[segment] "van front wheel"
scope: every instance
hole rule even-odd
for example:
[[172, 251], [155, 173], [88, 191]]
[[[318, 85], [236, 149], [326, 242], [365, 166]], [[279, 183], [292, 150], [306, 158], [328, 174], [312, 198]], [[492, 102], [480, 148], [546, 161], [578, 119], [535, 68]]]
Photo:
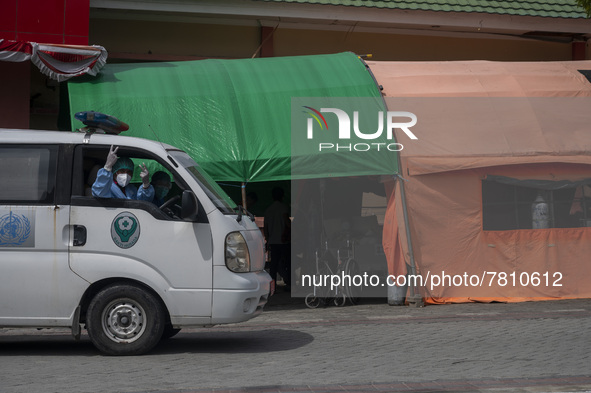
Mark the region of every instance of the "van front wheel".
[[136, 286], [124, 284], [118, 284], [106, 288], [99, 292], [92, 300], [87, 311], [87, 331], [92, 342], [101, 352], [111, 355], [138, 355], [149, 351], [158, 343], [163, 334], [165, 317], [163, 307], [158, 299], [146, 290]]

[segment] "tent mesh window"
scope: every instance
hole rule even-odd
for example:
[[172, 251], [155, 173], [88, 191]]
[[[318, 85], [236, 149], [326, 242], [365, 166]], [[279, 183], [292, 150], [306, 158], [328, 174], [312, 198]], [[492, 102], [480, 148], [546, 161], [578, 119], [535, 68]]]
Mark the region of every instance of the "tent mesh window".
[[494, 231], [524, 229], [562, 228], [571, 228], [591, 226], [591, 179], [577, 182], [563, 181], [521, 180], [497, 176], [489, 176], [482, 181], [483, 231]]
[[591, 70], [578, 70], [582, 75], [586, 77], [589, 82], [591, 82]]

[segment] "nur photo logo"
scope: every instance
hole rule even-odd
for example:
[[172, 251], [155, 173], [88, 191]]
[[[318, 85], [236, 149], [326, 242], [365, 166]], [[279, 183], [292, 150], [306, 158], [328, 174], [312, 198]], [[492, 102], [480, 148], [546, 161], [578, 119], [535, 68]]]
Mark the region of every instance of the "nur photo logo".
[[[403, 111], [372, 111], [373, 115], [367, 111], [363, 111], [363, 115], [368, 117], [363, 119], [364, 127], [360, 126], [361, 118], [360, 111], [356, 110], [349, 112], [339, 108], [322, 108], [318, 110], [310, 106], [302, 106], [308, 116], [306, 126], [306, 139], [311, 140], [319, 139], [318, 146], [318, 151], [356, 151], [360, 152], [373, 150], [382, 151], [401, 151], [405, 146], [395, 141], [394, 129], [400, 129], [410, 140], [418, 140], [417, 136], [409, 129], [417, 124], [417, 116], [411, 112]], [[327, 117], [338, 122], [335, 133], [334, 127], [329, 127]], [[377, 125], [370, 129], [367, 123], [371, 121], [370, 117], [377, 120]], [[322, 114], [332, 114], [326, 117]]]

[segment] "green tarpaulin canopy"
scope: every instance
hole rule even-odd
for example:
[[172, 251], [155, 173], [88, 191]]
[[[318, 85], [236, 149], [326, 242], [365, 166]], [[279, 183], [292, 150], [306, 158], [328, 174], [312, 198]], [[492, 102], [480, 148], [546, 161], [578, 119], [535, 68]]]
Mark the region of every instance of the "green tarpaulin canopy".
[[[131, 125], [126, 135], [154, 139], [179, 147], [188, 152], [217, 181], [238, 181], [243, 182], [285, 180], [292, 178], [291, 167], [292, 97], [373, 97], [376, 105], [382, 107], [381, 94], [366, 66], [351, 52], [329, 55], [234, 60], [208, 60], [177, 62], [124, 64], [111, 64], [104, 67], [98, 77], [93, 79], [73, 80], [68, 85], [72, 130], [83, 125], [72, 117], [78, 111], [94, 110], [114, 116]], [[350, 162], [340, 153], [339, 168], [324, 167], [319, 160], [303, 160], [298, 162], [298, 178], [310, 178], [395, 173], [397, 168], [394, 153], [385, 163], [383, 159], [368, 160], [366, 155], [352, 154]]]

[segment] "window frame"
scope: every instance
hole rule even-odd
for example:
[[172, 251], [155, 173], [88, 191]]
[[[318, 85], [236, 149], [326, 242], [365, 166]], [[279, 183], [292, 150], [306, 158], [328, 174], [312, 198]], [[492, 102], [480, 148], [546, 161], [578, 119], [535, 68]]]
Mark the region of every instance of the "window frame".
[[[89, 145], [79, 144], [74, 147], [73, 156], [74, 166], [71, 187], [70, 203], [74, 206], [84, 206], [135, 209], [140, 209], [146, 211], [156, 219], [168, 221], [185, 222], [189, 221], [201, 223], [208, 223], [208, 219], [200, 202], [198, 200], [199, 208], [199, 212], [196, 220], [190, 220], [170, 217], [152, 202], [144, 201], [113, 198], [99, 198], [85, 195], [84, 188], [86, 181], [84, 170], [84, 163], [86, 152], [92, 150], [104, 152], [104, 157], [100, 163], [104, 164], [111, 145]], [[139, 159], [143, 158], [156, 162], [170, 172], [181, 191], [191, 189], [172, 167], [169, 163], [149, 151], [135, 147], [121, 146], [118, 151], [118, 155], [123, 156], [131, 156], [132, 159]]]
[[[531, 182], [535, 182], [538, 180], [523, 180], [506, 178], [514, 181], [514, 183], [508, 183], [492, 180], [487, 176], [481, 179], [482, 231], [538, 230], [527, 224], [533, 223], [532, 206], [537, 196], [541, 195], [548, 205], [549, 217], [549, 228], [538, 228], [542, 229], [583, 228], [587, 226], [582, 223], [591, 221], [591, 195], [582, 196], [582, 217], [571, 213], [571, 209], [574, 203], [577, 188], [586, 186], [580, 182], [544, 180], [539, 180], [540, 183], [561, 182], [566, 185], [554, 188], [533, 186]], [[508, 195], [508, 189], [512, 194], [512, 200], [491, 201], [493, 192], [486, 189], [495, 185], [499, 186], [497, 193]], [[497, 218], [503, 213], [508, 217], [514, 217], [509, 221], [503, 223]], [[559, 196], [567, 191], [573, 195], [568, 197]], [[501, 211], [498, 207], [507, 206], [507, 210]], [[530, 213], [525, 219], [525, 211]], [[527, 201], [522, 195], [528, 195]], [[505, 187], [504, 192], [500, 187]], [[491, 220], [496, 218], [496, 222]]]
[[[49, 156], [47, 164], [47, 183], [45, 189], [45, 198], [33, 200], [34, 199], [0, 199], [0, 204], [6, 205], [44, 206], [48, 206], [55, 205], [63, 201], [61, 197], [63, 196], [63, 192], [60, 187], [63, 185], [63, 175], [58, 176], [61, 161], [65, 161], [67, 159], [59, 159], [62, 155], [62, 146], [57, 144], [28, 144], [21, 143], [17, 144], [5, 144], [0, 146], [0, 149], [17, 149], [33, 151], [34, 150], [45, 150], [49, 152]], [[41, 161], [38, 169], [40, 170], [46, 166]], [[36, 192], [40, 191], [39, 183], [38, 181]], [[9, 183], [4, 185], [4, 187], [10, 187]], [[38, 173], [41, 175], [41, 171]]]

